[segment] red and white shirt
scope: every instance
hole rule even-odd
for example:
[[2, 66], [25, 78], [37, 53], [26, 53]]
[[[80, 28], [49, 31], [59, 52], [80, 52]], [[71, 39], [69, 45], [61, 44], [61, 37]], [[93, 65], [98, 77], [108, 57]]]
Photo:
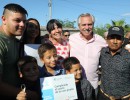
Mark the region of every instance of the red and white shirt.
[[69, 57], [69, 53], [70, 49], [69, 43], [67, 41], [63, 41], [63, 43], [62, 44], [58, 43], [60, 44], [54, 44], [54, 46], [55, 46], [57, 50], [58, 60], [57, 64], [60, 65], [61, 65], [64, 59], [68, 57]]

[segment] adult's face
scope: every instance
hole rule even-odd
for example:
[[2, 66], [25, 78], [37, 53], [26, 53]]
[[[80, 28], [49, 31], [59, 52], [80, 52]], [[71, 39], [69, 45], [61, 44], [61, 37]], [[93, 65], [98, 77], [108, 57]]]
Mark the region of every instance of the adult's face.
[[22, 35], [25, 29], [26, 25], [26, 15], [24, 14], [19, 13], [10, 11], [7, 11], [5, 15], [3, 17], [2, 15], [3, 28], [6, 34], [10, 36], [18, 36]]
[[68, 32], [64, 32], [63, 37], [64, 40], [69, 40], [70, 33]]
[[93, 28], [93, 24], [94, 24], [91, 16], [83, 16], [85, 17], [80, 17], [79, 29], [81, 34], [82, 34], [83, 37], [87, 38], [92, 35]]
[[25, 33], [29, 36], [28, 37], [32, 38], [36, 38], [39, 34], [39, 27], [38, 23], [34, 20], [30, 20], [28, 23], [27, 28], [27, 33]]
[[110, 49], [110, 51], [115, 52], [117, 52], [121, 47], [123, 43], [123, 40], [121, 36], [117, 35], [110, 35], [112, 36], [108, 36], [107, 39], [108, 46]]
[[51, 33], [51, 38], [55, 39], [56, 40], [61, 39], [62, 35], [62, 28], [60, 28], [55, 24], [54, 23], [54, 28], [51, 32], [50, 35]]

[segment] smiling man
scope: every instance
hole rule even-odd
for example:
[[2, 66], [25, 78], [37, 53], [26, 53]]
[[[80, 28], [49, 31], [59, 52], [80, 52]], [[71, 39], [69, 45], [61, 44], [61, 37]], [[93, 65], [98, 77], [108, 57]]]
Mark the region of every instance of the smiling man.
[[[12, 3], [10, 3], [6, 5], [5, 4], [3, 14], [1, 18], [2, 18], [2, 24], [0, 27], [0, 98], [4, 100], [16, 100], [17, 93], [18, 94], [21, 90], [21, 88], [19, 88], [19, 83], [20, 83], [19, 79], [18, 74], [17, 62], [19, 57], [19, 40], [14, 37], [19, 36], [21, 36], [23, 33], [25, 29], [26, 25], [26, 18], [28, 14], [25, 8], [24, 8], [20, 5]], [[33, 100], [37, 100], [38, 96], [35, 92], [28, 90], [26, 90], [27, 95], [27, 99]]]
[[108, 33], [107, 39], [108, 47], [102, 49], [101, 51], [100, 62], [102, 70], [101, 81], [100, 91], [98, 96], [98, 100], [130, 100], [130, 54], [127, 50], [122, 47], [124, 39], [124, 29], [122, 27], [114, 26], [109, 28]]
[[105, 39], [97, 34], [96, 34], [93, 32], [95, 19], [94, 16], [88, 13], [84, 14], [79, 15], [78, 20], [77, 20], [80, 32], [73, 34], [69, 37], [70, 49], [70, 56], [74, 56], [74, 57], [78, 58], [82, 66], [83, 70], [83, 77], [87, 78], [87, 80], [91, 83], [94, 88], [96, 93], [97, 93], [98, 87], [98, 75], [97, 71], [99, 66], [99, 62], [100, 52], [103, 47], [107, 46], [107, 44], [105, 40]]
[[26, 19], [27, 11], [21, 6], [17, 4], [10, 3], [10, 4], [5, 5], [4, 8], [3, 14], [1, 18], [2, 20], [2, 25], [0, 27], [0, 98], [4, 99], [5, 100], [13, 100], [15, 99], [17, 94], [20, 90], [21, 89], [16, 88], [18, 85], [19, 81], [17, 69], [17, 65], [16, 65], [19, 55], [19, 43], [15, 36], [19, 36], [23, 33], [26, 26]]

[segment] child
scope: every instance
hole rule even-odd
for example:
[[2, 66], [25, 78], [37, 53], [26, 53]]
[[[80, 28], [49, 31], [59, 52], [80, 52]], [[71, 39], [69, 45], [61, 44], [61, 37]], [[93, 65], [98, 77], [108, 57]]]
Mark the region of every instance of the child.
[[39, 98], [38, 100], [40, 100], [41, 96], [40, 85], [39, 75], [39, 71], [37, 61], [34, 57], [30, 56], [25, 56], [21, 58], [20, 58], [18, 62], [18, 65], [19, 75], [21, 79], [21, 85], [24, 86], [23, 88], [22, 86], [23, 90], [17, 95], [17, 100], [23, 100], [24, 97], [26, 100], [26, 94], [25, 90], [24, 90], [26, 86], [26, 88], [27, 90], [34, 91], [38, 94]]
[[89, 81], [87, 79], [83, 78], [82, 77], [82, 69], [80, 65], [80, 63], [78, 59], [74, 57], [68, 57], [70, 58], [66, 58], [63, 62], [63, 67], [65, 68], [66, 72], [66, 74], [74, 74], [75, 78], [76, 88], [77, 90], [78, 100], [93, 100], [93, 98], [92, 94], [93, 88]]
[[42, 68], [41, 66], [40, 73], [40, 77], [45, 77], [54, 76], [58, 75], [65, 74], [65, 73], [64, 69], [60, 66], [57, 66], [57, 62], [58, 58], [56, 49], [54, 45], [49, 43], [43, 43], [45, 44], [41, 44], [38, 49], [38, 53], [40, 58], [44, 65], [43, 66]]

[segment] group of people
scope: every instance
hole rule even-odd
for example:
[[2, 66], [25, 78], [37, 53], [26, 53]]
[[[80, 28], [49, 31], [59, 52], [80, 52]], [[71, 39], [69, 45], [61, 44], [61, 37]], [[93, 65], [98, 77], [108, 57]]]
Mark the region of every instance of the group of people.
[[[28, 11], [27, 13], [26, 9], [17, 4], [11, 3], [6, 5], [5, 5], [2, 18], [2, 24], [0, 27], [0, 98], [3, 98], [5, 100], [39, 100], [41, 99], [40, 82], [40, 77], [47, 77], [66, 74], [74, 74], [77, 92], [78, 100], [130, 100], [130, 54], [128, 50], [124, 46], [124, 29], [119, 26], [113, 26], [108, 29], [107, 35], [105, 39], [99, 35], [93, 32], [94, 24], [95, 20], [94, 16], [89, 13], [82, 14], [78, 17], [77, 21], [79, 29], [79, 32], [71, 35], [69, 31], [62, 31], [62, 24], [58, 20], [54, 19], [49, 20], [47, 24], [46, 28], [49, 34], [47, 39], [42, 43], [41, 35], [40, 30], [40, 24], [36, 19], [32, 18], [27, 19]], [[38, 50], [38, 54], [43, 66], [41, 67], [38, 66], [36, 58], [24, 54], [24, 44], [40, 44]], [[98, 69], [101, 65], [101, 85], [98, 84], [99, 80]], [[17, 39], [16, 36], [21, 36], [20, 40]]]

